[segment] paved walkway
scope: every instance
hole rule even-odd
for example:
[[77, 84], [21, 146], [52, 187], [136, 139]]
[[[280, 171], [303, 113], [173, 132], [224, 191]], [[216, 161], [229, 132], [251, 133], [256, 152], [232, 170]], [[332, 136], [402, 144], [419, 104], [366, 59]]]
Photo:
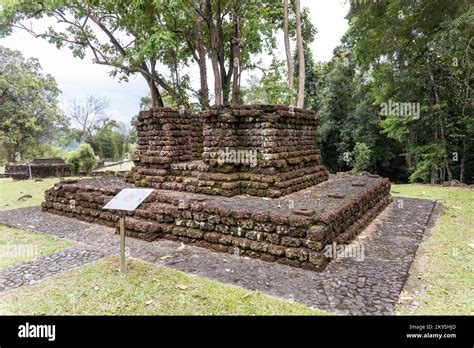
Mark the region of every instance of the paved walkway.
[[67, 271], [72, 269], [97, 260], [103, 258], [106, 254], [97, 249], [86, 246], [74, 246], [74, 247], [66, 249], [26, 262], [14, 265], [5, 269], [0, 270], [0, 291], [16, 288], [23, 285], [32, 284], [42, 279], [61, 272]]
[[[332, 261], [325, 271], [320, 273], [233, 255], [218, 253], [198, 247], [165, 240], [150, 242], [127, 238], [127, 252], [130, 256], [216, 280], [220, 282], [233, 284], [252, 290], [256, 290], [279, 297], [296, 301], [309, 306], [345, 314], [391, 314], [403, 287], [420, 241], [426, 229], [433, 226], [441, 207], [432, 201], [403, 198], [403, 205], [398, 197], [358, 237], [352, 244], [363, 250], [364, 259], [340, 258]], [[0, 224], [42, 232], [78, 242], [72, 249], [68, 249], [24, 263], [0, 270], [0, 290], [14, 288], [99, 259], [105, 256], [118, 253], [119, 239], [113, 229], [43, 212], [37, 206], [0, 212]]]

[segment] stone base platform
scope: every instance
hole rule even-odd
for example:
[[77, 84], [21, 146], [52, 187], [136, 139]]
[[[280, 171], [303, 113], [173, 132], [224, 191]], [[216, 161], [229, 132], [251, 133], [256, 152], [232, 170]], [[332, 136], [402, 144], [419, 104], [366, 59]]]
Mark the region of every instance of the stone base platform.
[[[152, 187], [158, 189], [162, 189], [231, 197], [241, 194], [246, 194], [254, 196], [276, 198], [316, 185], [327, 180], [330, 175], [323, 165], [304, 166], [303, 164], [293, 166], [285, 172], [259, 170], [259, 172], [221, 172], [211, 171], [216, 169], [200, 160], [186, 162], [174, 163], [170, 165], [170, 169], [153, 169], [142, 167], [135, 167], [126, 180], [133, 183], [137, 186]], [[224, 171], [226, 167], [231, 171], [231, 167], [220, 166], [219, 170]]]
[[[163, 190], [155, 190], [136, 211], [128, 213], [126, 227], [128, 235], [150, 241], [163, 238], [189, 243], [221, 252], [231, 253], [318, 271], [323, 270], [329, 261], [324, 248], [334, 242], [341, 244], [349, 242], [391, 202], [389, 180], [374, 176], [359, 176], [342, 174], [332, 176], [326, 181], [318, 185], [274, 199], [243, 195], [231, 197], [212, 196], [194, 193]], [[112, 197], [125, 187], [135, 187], [121, 178], [111, 178], [106, 177], [59, 183], [46, 192], [46, 200], [42, 205], [44, 211], [114, 227], [118, 225], [119, 213], [100, 210]]]
[[8, 163], [5, 167], [5, 177], [10, 177], [16, 180], [26, 180], [30, 178], [66, 177], [71, 175], [71, 170], [69, 165], [61, 158], [54, 157], [54, 158], [35, 159], [30, 163], [25, 164], [15, 163]]

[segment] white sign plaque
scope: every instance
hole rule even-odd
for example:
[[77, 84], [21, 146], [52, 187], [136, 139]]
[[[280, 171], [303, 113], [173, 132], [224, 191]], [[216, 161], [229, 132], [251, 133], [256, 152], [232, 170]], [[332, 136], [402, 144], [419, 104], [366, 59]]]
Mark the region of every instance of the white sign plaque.
[[101, 209], [117, 210], [128, 211], [132, 211], [136, 209], [153, 191], [153, 189], [127, 188], [121, 191]]

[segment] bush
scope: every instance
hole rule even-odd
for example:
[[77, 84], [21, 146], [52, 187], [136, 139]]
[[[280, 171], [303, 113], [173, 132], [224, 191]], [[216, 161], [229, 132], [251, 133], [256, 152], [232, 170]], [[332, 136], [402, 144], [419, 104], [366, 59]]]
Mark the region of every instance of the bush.
[[74, 175], [78, 175], [81, 165], [80, 158], [77, 156], [71, 156], [66, 159], [66, 162], [70, 165], [72, 174]]
[[356, 173], [367, 170], [370, 168], [371, 163], [370, 158], [371, 160], [371, 151], [369, 147], [364, 143], [360, 142], [357, 142], [352, 153], [354, 159], [353, 160], [353, 168], [351, 172]]
[[84, 170], [88, 176], [90, 175], [96, 164], [96, 160], [94, 152], [92, 148], [89, 144], [81, 144], [78, 148], [70, 152], [66, 156], [66, 162], [71, 166], [71, 170], [74, 175], [78, 174], [80, 170]]

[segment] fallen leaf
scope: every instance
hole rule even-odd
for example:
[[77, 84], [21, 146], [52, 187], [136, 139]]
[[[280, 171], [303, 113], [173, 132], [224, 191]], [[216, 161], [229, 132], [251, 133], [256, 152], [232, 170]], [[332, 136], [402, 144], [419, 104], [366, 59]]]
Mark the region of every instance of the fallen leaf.
[[189, 287], [188, 286], [180, 284], [175, 287], [181, 290], [185, 290]]

